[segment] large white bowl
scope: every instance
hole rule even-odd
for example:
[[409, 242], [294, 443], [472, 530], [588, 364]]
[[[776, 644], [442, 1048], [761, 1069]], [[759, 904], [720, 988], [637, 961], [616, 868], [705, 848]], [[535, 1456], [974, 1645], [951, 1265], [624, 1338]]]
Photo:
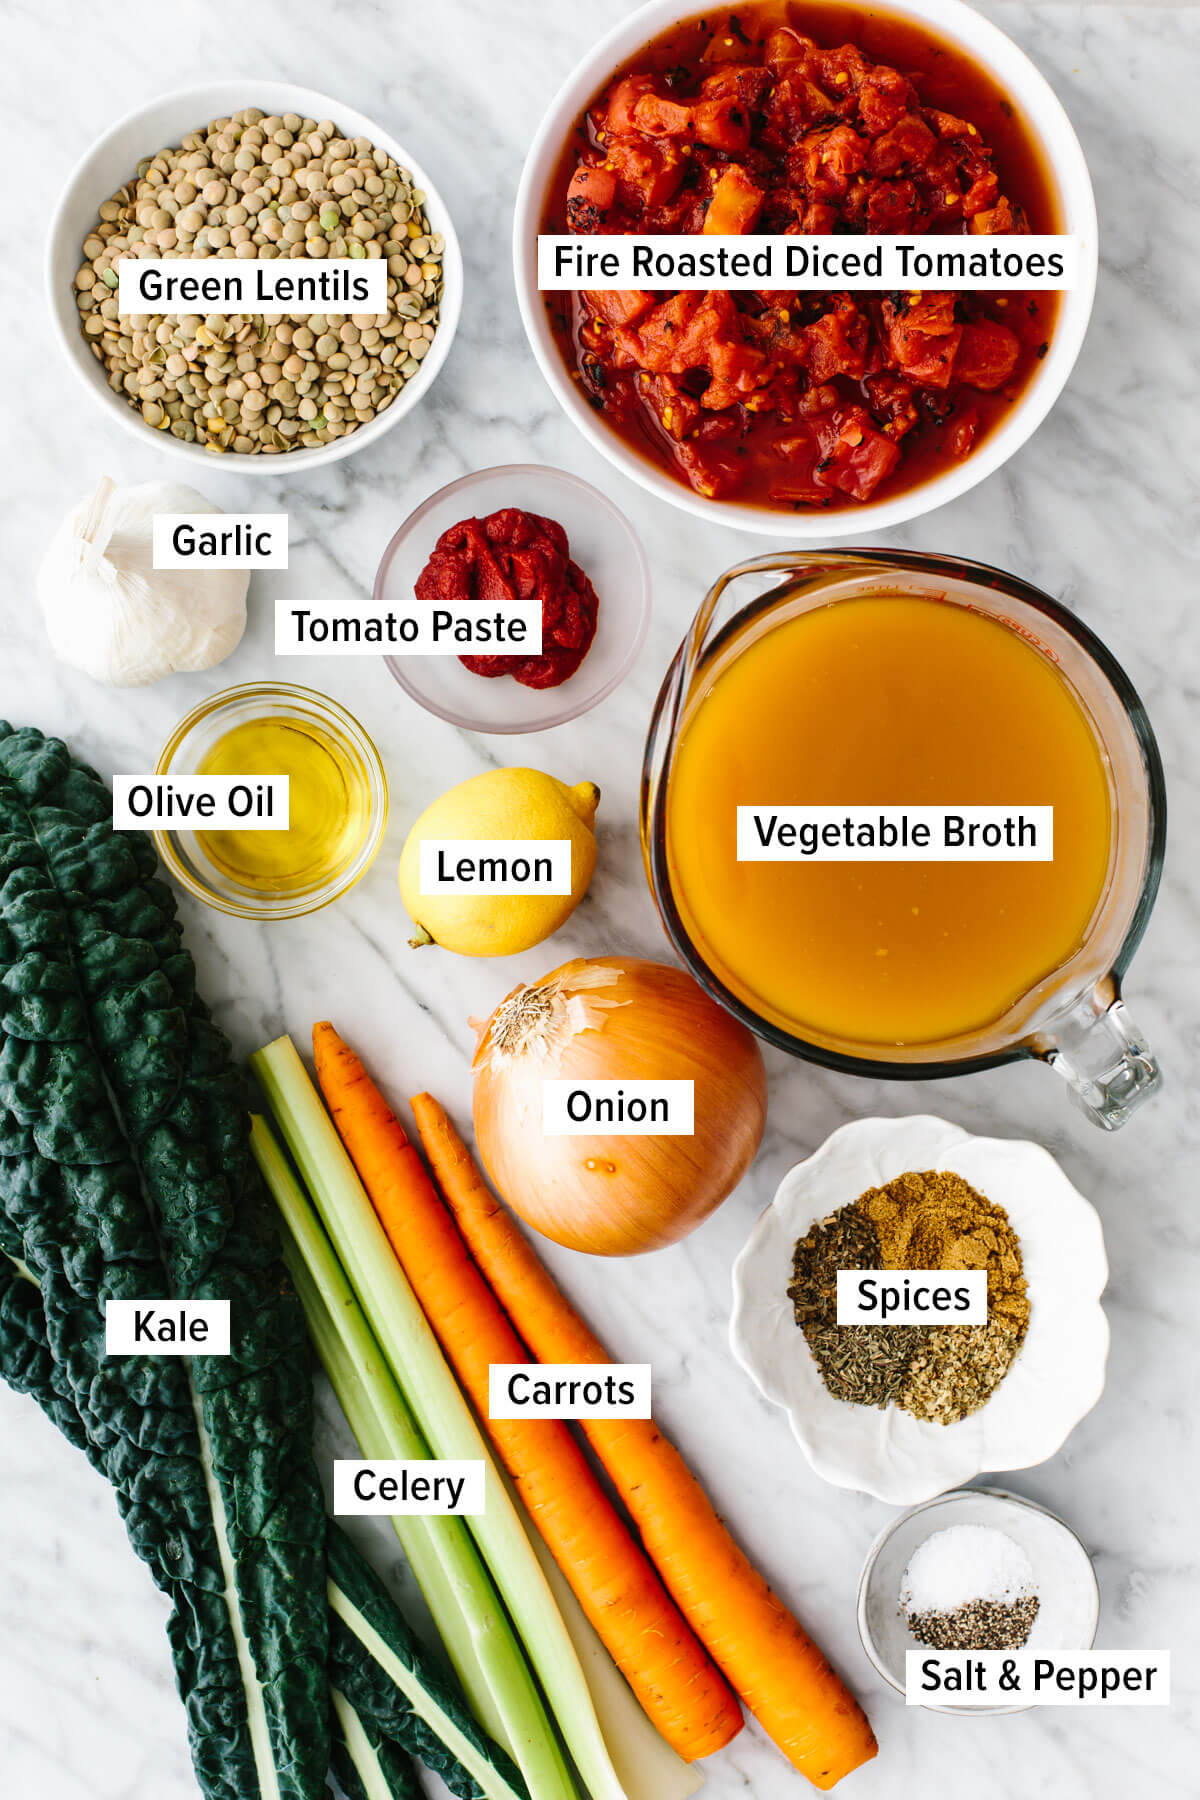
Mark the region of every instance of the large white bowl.
[[[830, 1482], [903, 1506], [926, 1501], [987, 1471], [1027, 1468], [1052, 1457], [1103, 1392], [1109, 1333], [1100, 1298], [1109, 1276], [1099, 1217], [1046, 1150], [1032, 1142], [976, 1137], [936, 1117], [856, 1120], [834, 1132], [814, 1155], [789, 1170], [734, 1266], [731, 1338], [733, 1353], [765, 1395], [787, 1410], [793, 1432], [816, 1472]], [[1031, 1317], [1024, 1343], [1008, 1374], [987, 1403], [972, 1416], [950, 1426], [917, 1419], [893, 1405], [883, 1409], [839, 1401], [828, 1393], [787, 1296], [795, 1245], [815, 1223], [872, 1188], [911, 1171], [953, 1170], [1006, 1212], [1021, 1242]]]
[[[297, 473], [341, 459], [378, 441], [423, 399], [446, 360], [459, 320], [464, 285], [461, 252], [448, 209], [420, 164], [388, 131], [355, 109], [315, 90], [276, 81], [241, 78], [176, 90], [120, 119], [84, 154], [67, 183], [49, 230], [46, 273], [51, 312], [62, 347], [92, 395], [145, 445], [153, 438], [159, 448], [197, 476], [205, 467], [260, 474]], [[81, 329], [73, 281], [83, 259], [81, 245], [97, 218], [100, 204], [131, 178], [139, 161], [179, 142], [199, 125], [249, 107], [333, 121], [347, 136], [364, 136], [395, 159], [427, 196], [425, 208], [433, 231], [444, 237], [444, 289], [437, 330], [421, 367], [382, 414], [328, 445], [276, 454], [216, 453], [149, 428], [130, 404], [113, 392]]]
[[1001, 30], [960, 0], [889, 0], [877, 10], [920, 22], [987, 68], [1021, 111], [1042, 150], [1064, 229], [1081, 239], [1078, 285], [1062, 294], [1050, 348], [1007, 418], [960, 465], [898, 496], [826, 512], [777, 512], [732, 501], [706, 500], [630, 448], [584, 400], [557, 347], [537, 283], [536, 240], [546, 196], [563, 149], [578, 117], [616, 70], [671, 24], [702, 13], [698, 0], [650, 0], [601, 39], [558, 91], [532, 142], [521, 177], [514, 218], [514, 270], [519, 307], [532, 351], [556, 399], [589, 441], [619, 469], [647, 490], [694, 515], [798, 543], [861, 535], [913, 519], [965, 493], [1008, 460], [1042, 422], [1065, 385], [1079, 353], [1092, 310], [1097, 270], [1097, 217], [1091, 182], [1081, 147], [1061, 102], [1033, 63]]

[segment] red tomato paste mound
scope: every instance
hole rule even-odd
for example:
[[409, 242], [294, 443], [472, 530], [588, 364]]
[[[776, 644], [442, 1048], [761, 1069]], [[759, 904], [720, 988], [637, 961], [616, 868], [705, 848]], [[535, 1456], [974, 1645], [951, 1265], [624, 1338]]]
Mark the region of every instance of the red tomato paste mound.
[[590, 649], [597, 626], [598, 598], [590, 580], [570, 557], [567, 535], [558, 522], [515, 508], [504, 508], [484, 518], [467, 518], [442, 533], [414, 588], [418, 600], [478, 600], [539, 599], [542, 604], [542, 652], [539, 656], [465, 655], [459, 659], [470, 672], [490, 678], [509, 674], [528, 688], [555, 688], [575, 673]]

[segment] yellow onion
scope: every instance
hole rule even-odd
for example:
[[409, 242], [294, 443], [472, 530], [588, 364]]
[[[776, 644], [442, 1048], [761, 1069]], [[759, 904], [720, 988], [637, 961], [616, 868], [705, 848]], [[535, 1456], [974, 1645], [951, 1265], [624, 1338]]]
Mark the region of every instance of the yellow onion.
[[[570, 1248], [597, 1254], [624, 1255], [658, 1248], [686, 1236], [728, 1196], [753, 1160], [763, 1133], [766, 1103], [765, 1071], [757, 1041], [683, 970], [649, 961], [616, 957], [570, 961], [535, 984], [516, 987], [482, 1028], [475, 1057], [474, 1124], [479, 1151], [492, 1181], [514, 1212], [542, 1234]], [[545, 1080], [691, 1080], [694, 1084], [694, 1136], [623, 1134], [619, 1125], [593, 1135], [544, 1135], [542, 1084]]]

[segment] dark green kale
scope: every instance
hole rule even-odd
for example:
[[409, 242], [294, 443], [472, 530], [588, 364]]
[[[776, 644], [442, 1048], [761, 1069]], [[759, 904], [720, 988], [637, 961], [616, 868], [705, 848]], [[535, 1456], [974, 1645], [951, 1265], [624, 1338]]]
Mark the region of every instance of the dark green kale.
[[[302, 1317], [282, 1268], [275, 1225], [247, 1147], [248, 1119], [230, 1052], [195, 993], [192, 961], [181, 946], [172, 896], [155, 877], [153, 850], [142, 834], [113, 832], [109, 791], [58, 742], [0, 724], [0, 1204], [43, 1293], [50, 1342], [126, 1510], [132, 1538], [160, 1582], [195, 1572], [205, 1614], [172, 1627], [177, 1664], [193, 1724], [193, 1754], [238, 1762], [223, 1793], [245, 1800], [261, 1788], [244, 1755], [245, 1708], [263, 1705], [280, 1800], [314, 1800], [324, 1793], [329, 1756], [323, 1506], [311, 1454], [311, 1377]], [[231, 1301], [231, 1356], [182, 1362], [104, 1356], [104, 1300], [163, 1297], [218, 1297]], [[233, 1563], [240, 1619], [254, 1660], [242, 1687], [220, 1565], [221, 1533]], [[219, 1498], [214, 1514], [205, 1479], [206, 1461]]]

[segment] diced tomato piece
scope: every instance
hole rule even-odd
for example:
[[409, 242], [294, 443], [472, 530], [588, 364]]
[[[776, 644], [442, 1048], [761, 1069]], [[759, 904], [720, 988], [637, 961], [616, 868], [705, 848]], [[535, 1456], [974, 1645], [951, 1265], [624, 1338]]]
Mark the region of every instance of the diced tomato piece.
[[762, 137], [763, 144], [783, 155], [791, 155], [798, 141], [814, 123], [828, 118], [835, 109], [833, 103], [820, 87], [806, 76], [801, 65], [796, 65], [778, 82], [766, 100], [763, 109], [765, 122]]
[[605, 114], [604, 125], [607, 133], [616, 137], [634, 136], [638, 128], [634, 119], [634, 109], [638, 101], [653, 90], [653, 77], [649, 74], [640, 74], [627, 77], [617, 84], [610, 96]]
[[937, 145], [937, 140], [926, 124], [916, 115], [907, 115], [887, 131], [875, 137], [871, 145], [869, 164], [872, 172], [886, 178], [924, 168]]
[[792, 303], [796, 296], [784, 292], [776, 294], [760, 294], [759, 298], [766, 302], [765, 310], [757, 316], [747, 314], [742, 317], [742, 330], [748, 341], [755, 343], [774, 363], [795, 368], [806, 367], [808, 345], [805, 330]]
[[643, 95], [636, 102], [632, 110], [636, 130], [652, 136], [689, 137], [695, 130], [695, 107], [652, 92]]
[[686, 440], [675, 447], [674, 454], [676, 463], [693, 490], [710, 499], [722, 498], [737, 490], [744, 478], [744, 468], [734, 448], [718, 445], [697, 444], [694, 440]]
[[894, 442], [918, 425], [919, 415], [910, 383], [889, 373], [880, 373], [867, 377], [865, 384], [872, 412]]
[[618, 328], [614, 334], [617, 343], [639, 367], [655, 373], [679, 373], [691, 365], [685, 363], [675, 368], [675, 347], [682, 339], [690, 318], [700, 305], [702, 295], [692, 292], [681, 292], [656, 306], [637, 328]]
[[702, 407], [716, 411], [752, 394], [771, 374], [765, 355], [743, 337], [739, 314], [727, 292], [682, 292], [656, 307], [638, 329], [621, 328], [615, 334], [618, 342], [642, 368], [655, 373], [682, 375], [696, 369], [708, 371], [710, 382], [700, 397]]
[[815, 201], [805, 206], [801, 219], [802, 233], [810, 235], [820, 235], [831, 234], [838, 219], [837, 209], [829, 202]]
[[832, 49], [818, 51], [814, 59], [820, 84], [827, 92], [836, 96], [846, 94], [856, 97], [868, 69], [867, 61], [855, 46], [847, 44]]
[[981, 390], [994, 390], [1003, 386], [1014, 373], [1020, 354], [1020, 341], [1013, 331], [1000, 323], [985, 320], [964, 325], [953, 368], [954, 379]]
[[839, 404], [839, 394], [837, 388], [831, 384], [821, 384], [810, 388], [800, 399], [797, 409], [799, 416], [806, 418], [813, 418], [832, 411]]
[[929, 294], [919, 296], [898, 306], [890, 300], [884, 300], [881, 310], [891, 356], [901, 372], [915, 382], [934, 387], [946, 387], [952, 378], [954, 360], [964, 328], [954, 320], [955, 303], [953, 294]]
[[989, 209], [977, 211], [969, 221], [970, 231], [976, 234], [992, 234], [1013, 232], [1019, 228], [1017, 219], [1011, 204], [1006, 197], [1001, 197], [995, 206]]
[[616, 196], [616, 178], [610, 170], [599, 167], [582, 165], [575, 170], [568, 187], [566, 202], [567, 223], [571, 231], [579, 233], [592, 233], [602, 230]]
[[696, 398], [685, 391], [673, 377], [666, 375], [642, 376], [638, 382], [639, 393], [653, 410], [663, 430], [680, 442], [694, 430], [700, 418], [700, 406]]
[[875, 137], [891, 129], [908, 112], [916, 107], [917, 97], [911, 83], [897, 70], [884, 66], [876, 66], [868, 71], [860, 84], [857, 97], [862, 122], [869, 135]]
[[697, 140], [714, 149], [733, 155], [742, 153], [749, 149], [751, 138], [751, 118], [749, 109], [734, 97], [700, 100], [694, 110], [694, 127]]
[[772, 80], [771, 72], [764, 67], [728, 64], [704, 78], [700, 85], [699, 95], [702, 100], [731, 99], [752, 113], [758, 108]]
[[966, 455], [973, 446], [978, 431], [980, 420], [978, 409], [973, 406], [963, 411], [957, 413], [949, 433], [949, 445], [951, 454], [960, 459]]
[[755, 185], [741, 165], [730, 165], [718, 178], [705, 219], [703, 230], [708, 234], [743, 234], [751, 230], [761, 212], [764, 196], [762, 190]]
[[910, 179], [876, 183], [869, 192], [866, 208], [866, 227], [869, 234], [902, 235], [912, 231], [920, 209], [920, 198], [917, 188]]
[[767, 64], [772, 68], [777, 69], [811, 57], [816, 53], [816, 46], [814, 41], [790, 27], [782, 27], [772, 32], [764, 43], [762, 53]]
[[623, 326], [632, 324], [646, 313], [653, 304], [652, 294], [639, 290], [594, 290], [583, 295], [589, 310], [611, 326]]
[[978, 213], [988, 210], [995, 206], [999, 195], [999, 179], [994, 171], [989, 170], [973, 182], [962, 198], [962, 209], [964, 217], [971, 218]]
[[635, 216], [662, 206], [677, 192], [685, 171], [684, 160], [672, 142], [662, 140], [648, 143], [617, 142], [609, 146], [605, 165], [616, 177], [620, 204]]
[[865, 169], [867, 162], [867, 143], [846, 124], [839, 124], [831, 128], [810, 133], [801, 144], [804, 178], [812, 198], [818, 200], [840, 199], [845, 195], [851, 176]]
[[900, 446], [876, 429], [865, 410], [858, 406], [848, 406], [814, 422], [821, 453], [816, 472], [819, 481], [860, 501], [869, 499], [878, 485], [896, 468], [901, 456]]
[[855, 380], [861, 379], [865, 372], [870, 329], [868, 320], [851, 301], [843, 301], [804, 329], [806, 365], [814, 381], [819, 383], [830, 382], [835, 376], [844, 375]]
[[976, 126], [952, 114], [938, 108], [926, 108], [924, 117], [938, 137], [947, 140], [975, 143], [980, 142], [980, 135]]

